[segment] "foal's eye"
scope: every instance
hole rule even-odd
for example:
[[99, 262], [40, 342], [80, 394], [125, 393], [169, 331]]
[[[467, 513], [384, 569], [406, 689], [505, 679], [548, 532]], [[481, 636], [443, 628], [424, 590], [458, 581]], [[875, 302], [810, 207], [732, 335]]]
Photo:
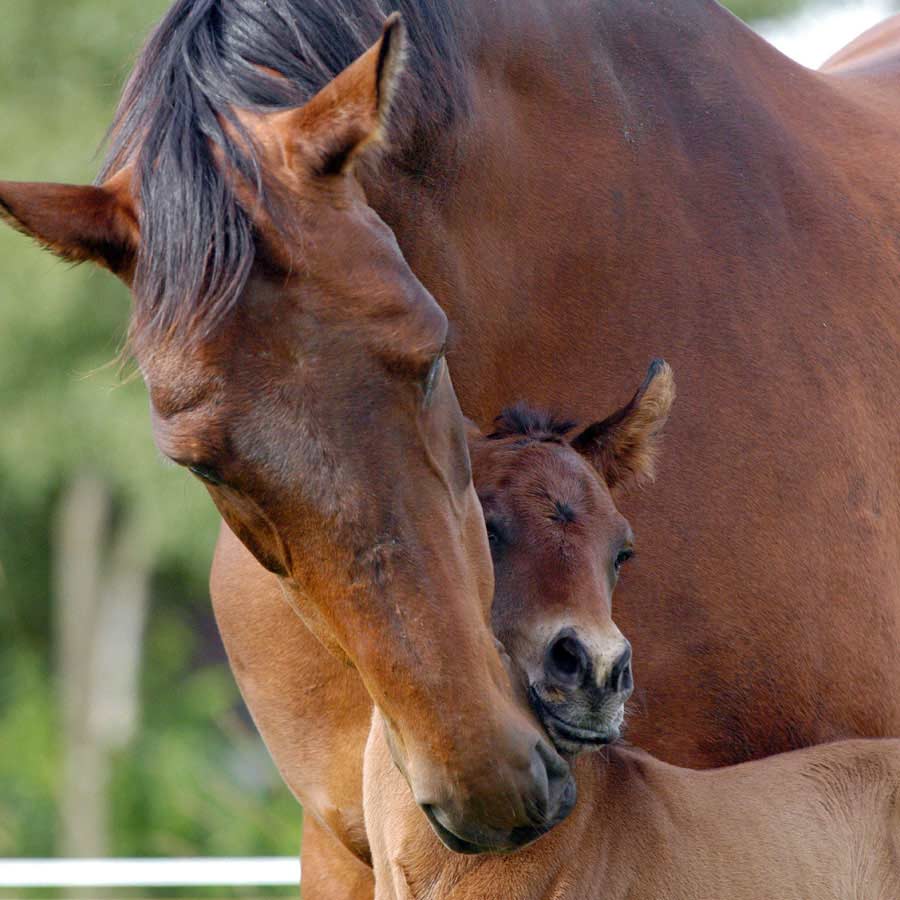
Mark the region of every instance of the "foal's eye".
[[441, 375], [444, 363], [444, 351], [442, 350], [434, 359], [422, 383], [424, 395], [424, 399], [426, 403], [430, 400], [431, 395]]
[[618, 573], [622, 566], [633, 557], [634, 553], [633, 548], [624, 548], [619, 551], [615, 559], [614, 564], [615, 571]]
[[189, 471], [205, 482], [214, 485], [222, 485], [222, 480], [217, 471], [210, 466], [200, 464], [188, 465]]

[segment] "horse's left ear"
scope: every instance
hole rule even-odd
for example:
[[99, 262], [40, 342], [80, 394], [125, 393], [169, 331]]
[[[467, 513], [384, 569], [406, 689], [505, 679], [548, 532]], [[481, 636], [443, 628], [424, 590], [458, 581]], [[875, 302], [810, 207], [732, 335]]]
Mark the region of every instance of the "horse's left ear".
[[132, 267], [138, 241], [138, 228], [127, 182], [130, 176], [123, 172], [104, 185], [98, 186], [0, 181], [0, 220], [32, 238], [58, 256], [69, 262], [91, 261], [109, 269], [126, 280]]
[[382, 34], [377, 42], [339, 74], [302, 107], [272, 115], [267, 123], [283, 148], [287, 164], [295, 169], [304, 164], [319, 175], [334, 175], [343, 173], [366, 148], [384, 143], [397, 86], [403, 71], [406, 49], [405, 27], [399, 13], [393, 13], [385, 22]]
[[676, 396], [672, 369], [663, 360], [654, 360], [643, 383], [628, 404], [605, 420], [589, 426], [571, 441], [573, 448], [586, 457], [602, 475], [610, 489], [653, 480], [660, 433]]

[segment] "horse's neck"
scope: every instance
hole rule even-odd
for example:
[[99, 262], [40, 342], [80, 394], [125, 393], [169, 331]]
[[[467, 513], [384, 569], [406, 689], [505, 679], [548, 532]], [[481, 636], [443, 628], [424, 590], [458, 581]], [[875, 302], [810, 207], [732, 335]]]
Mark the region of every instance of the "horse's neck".
[[[783, 204], [769, 170], [792, 165], [776, 155], [781, 142], [772, 138], [784, 117], [772, 107], [775, 98], [807, 77], [724, 10], [705, 0], [646, 5], [632, 1], [564, 5], [550, 13], [546, 3], [496, 4], [508, 11], [486, 24], [480, 47], [472, 49], [470, 110], [433, 149], [424, 173], [413, 178], [386, 164], [380, 182], [367, 185], [373, 204], [395, 230], [412, 267], [446, 310], [455, 326], [454, 381], [466, 412], [480, 420], [496, 414], [496, 403], [514, 399], [515, 388], [492, 377], [554, 358], [559, 384], [573, 380], [564, 365], [583, 350], [578, 335], [604, 326], [595, 308], [601, 298], [612, 310], [618, 301], [658, 291], [658, 279], [674, 290], [676, 267], [685, 265], [685, 236], [714, 228], [708, 205], [713, 191], [729, 223], [764, 217]], [[541, 354], [507, 365], [503, 353], [541, 350]], [[549, 323], [540, 311], [564, 307], [564, 315]], [[537, 402], [554, 402], [549, 389], [530, 398]], [[698, 189], [698, 175], [709, 183]]]

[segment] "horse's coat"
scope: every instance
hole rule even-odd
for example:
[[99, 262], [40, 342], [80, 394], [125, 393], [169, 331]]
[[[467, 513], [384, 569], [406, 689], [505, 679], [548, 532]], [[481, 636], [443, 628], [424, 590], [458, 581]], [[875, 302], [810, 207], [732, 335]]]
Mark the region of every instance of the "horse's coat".
[[[487, 545], [456, 438], [460, 425], [446, 382], [427, 434], [412, 413], [413, 379], [424, 377], [439, 348], [442, 320], [422, 286], [440, 302], [452, 326], [449, 356], [465, 413], [484, 424], [495, 410], [522, 396], [587, 418], [599, 396], [624, 395], [623, 376], [663, 350], [680, 374], [682, 410], [668, 441], [670, 467], [657, 492], [652, 517], [635, 508], [631, 517], [649, 549], [617, 598], [622, 629], [634, 640], [639, 694], [633, 701], [632, 740], [668, 761], [698, 766], [725, 764], [846, 735], [889, 735], [900, 730], [900, 280], [897, 95], [888, 82], [810, 72], [795, 66], [710, 0], [587, 1], [550, 6], [536, 0], [452, 3], [440, 24], [425, 14], [432, 4], [403, 0], [414, 43], [434, 25], [465, 40], [450, 41], [451, 70], [413, 66], [396, 87], [404, 126], [377, 159], [363, 159], [324, 189], [307, 170], [291, 174], [272, 159], [284, 160], [276, 133], [262, 162], [283, 189], [301, 237], [281, 243], [262, 217], [263, 240], [241, 298], [222, 307], [218, 330], [190, 351], [177, 328], [168, 342], [135, 342], [157, 411], [158, 438], [203, 475], [232, 477], [231, 493], [211, 489], [246, 544], [277, 573], [307, 623], [363, 675], [364, 687], [391, 713], [400, 739], [393, 745], [422, 798], [467, 785], [446, 799], [463, 828], [506, 847], [527, 819], [523, 805], [493, 803], [506, 790], [525, 800], [535, 784], [517, 774], [539, 739], [504, 688], [484, 617], [490, 591]], [[301, 795], [304, 717], [321, 704], [309, 698], [294, 657], [307, 649], [301, 624], [284, 622], [278, 579], [244, 560], [225, 531], [213, 578], [217, 611], [244, 692], [277, 762]], [[129, 279], [134, 274], [134, 243], [147, 214], [131, 191], [128, 152], [111, 167], [119, 173], [99, 189], [47, 188], [0, 183], [0, 211], [26, 231], [70, 258], [94, 258]], [[316, 49], [293, 60], [287, 51], [250, 62], [318, 73], [298, 82], [304, 100], [376, 38], [381, 16], [375, 3], [352, 19], [358, 38], [330, 57], [323, 36], [348, 9], [342, 2], [316, 5], [316, 19], [267, 25], [267, 50], [299, 33]], [[345, 539], [328, 517], [336, 481], [368, 526], [361, 543]], [[183, 61], [193, 52], [158, 59], [155, 84], [185, 86], [197, 98]], [[155, 216], [177, 221], [178, 165], [156, 195]], [[227, 81], [241, 52], [232, 41], [204, 43], [205, 59], [226, 59], [219, 74]], [[411, 300], [410, 315], [392, 320], [399, 285]], [[390, 334], [404, 338], [389, 368], [382, 352]], [[200, 18], [227, 8], [208, 0], [190, 6]], [[285, 256], [298, 259], [289, 285], [279, 275]], [[373, 533], [400, 534], [407, 556]], [[170, 263], [179, 258], [176, 240], [157, 247]], [[225, 252], [214, 226], [204, 251]], [[551, 805], [564, 813], [562, 774]], [[289, 10], [289, 0], [270, 0], [266, 9]], [[414, 97], [439, 98], [425, 113]]]
[[[900, 247], [895, 237], [900, 217], [897, 98], [894, 91], [814, 73], [793, 64], [714, 3], [690, 0], [676, 4], [578, 3], [548, 19], [532, 4], [498, 5], [472, 70], [476, 97], [465, 145], [471, 158], [434, 197], [388, 167], [366, 176], [366, 191], [398, 235], [406, 257], [442, 303], [456, 331], [450, 354], [456, 389], [466, 412], [485, 425], [496, 409], [522, 396], [584, 416], [595, 414], [596, 395], [624, 395], [620, 372], [634, 371], [652, 353], [663, 349], [679, 373], [684, 413], [671, 429], [667, 458], [692, 462], [661, 481], [653, 515], [637, 522], [651, 550], [619, 596], [620, 617], [642, 661], [632, 727], [633, 740], [669, 761], [698, 766], [728, 763], [851, 734], [888, 735], [900, 728], [900, 667], [895, 650], [900, 632], [900, 503], [896, 464], [900, 433], [893, 410], [900, 397]], [[239, 622], [240, 591], [216, 599]], [[243, 637], [225, 626], [226, 639], [235, 653]], [[243, 592], [265, 590], [244, 572]]]

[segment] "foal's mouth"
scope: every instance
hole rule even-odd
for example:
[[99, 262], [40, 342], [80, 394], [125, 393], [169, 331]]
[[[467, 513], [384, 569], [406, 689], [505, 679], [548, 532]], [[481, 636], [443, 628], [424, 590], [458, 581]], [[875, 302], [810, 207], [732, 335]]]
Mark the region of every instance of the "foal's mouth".
[[561, 753], [572, 755], [599, 749], [620, 739], [620, 723], [610, 724], [600, 728], [587, 726], [573, 722], [561, 716], [542, 700], [534, 686], [529, 686], [528, 692], [531, 705], [557, 749]]

